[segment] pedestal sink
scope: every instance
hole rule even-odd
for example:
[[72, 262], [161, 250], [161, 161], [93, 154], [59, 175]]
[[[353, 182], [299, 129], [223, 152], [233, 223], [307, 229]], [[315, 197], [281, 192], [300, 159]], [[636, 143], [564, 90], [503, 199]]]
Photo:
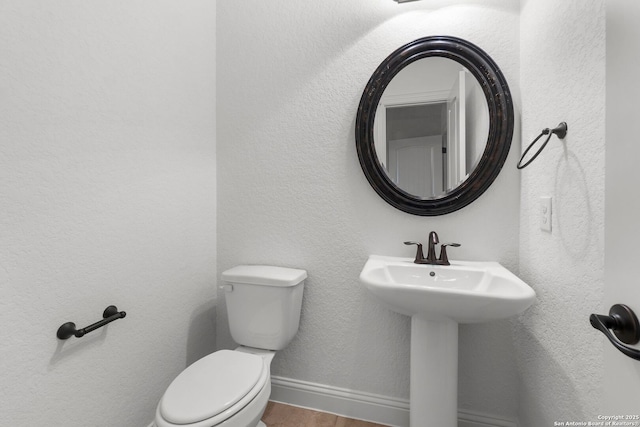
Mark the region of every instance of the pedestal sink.
[[410, 427], [456, 427], [457, 420], [458, 324], [486, 322], [510, 317], [526, 310], [536, 300], [533, 289], [497, 262], [480, 262], [452, 261], [450, 266], [415, 264], [412, 259], [371, 255], [360, 274], [360, 280], [377, 299], [394, 311], [411, 317]]

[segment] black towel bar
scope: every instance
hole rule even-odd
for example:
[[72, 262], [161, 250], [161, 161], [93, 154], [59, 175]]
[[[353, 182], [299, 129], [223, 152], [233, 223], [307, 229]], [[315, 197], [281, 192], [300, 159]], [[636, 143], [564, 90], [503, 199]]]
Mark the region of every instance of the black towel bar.
[[103, 319], [82, 329], [76, 329], [75, 323], [71, 322], [67, 322], [60, 326], [57, 332], [57, 337], [62, 340], [66, 340], [72, 336], [79, 338], [90, 332], [102, 327], [111, 322], [118, 319], [126, 317], [126, 312], [123, 311], [119, 312], [116, 306], [111, 305], [106, 308], [103, 313]]

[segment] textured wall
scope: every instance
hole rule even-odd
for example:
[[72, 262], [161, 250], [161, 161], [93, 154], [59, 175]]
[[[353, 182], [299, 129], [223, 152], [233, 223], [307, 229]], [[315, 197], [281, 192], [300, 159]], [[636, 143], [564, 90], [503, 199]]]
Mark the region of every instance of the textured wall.
[[[522, 128], [523, 142], [528, 144], [544, 127], [551, 127], [562, 121], [568, 122], [569, 131], [565, 141], [552, 140], [543, 154], [522, 173], [520, 248], [520, 276], [535, 288], [539, 302], [521, 317], [523, 327], [517, 337], [520, 383], [520, 420], [523, 427], [550, 425], [555, 421], [593, 421], [601, 413], [600, 402], [602, 378], [602, 348], [599, 333], [590, 327], [588, 315], [601, 306], [604, 257], [604, 171], [605, 21], [603, 0], [571, 0], [559, 2], [551, 0], [529, 0], [523, 2], [521, 17], [521, 52]], [[539, 225], [539, 200], [540, 196], [553, 196], [553, 232], [541, 232]]]
[[[634, 268], [638, 261], [637, 241], [640, 236], [640, 194], [637, 190], [637, 182], [633, 177], [640, 154], [640, 146], [637, 142], [637, 136], [640, 132], [640, 123], [637, 119], [636, 101], [640, 96], [640, 87], [636, 84], [640, 69], [640, 56], [629, 52], [640, 52], [640, 3], [621, 0], [607, 0], [606, 68], [606, 196], [605, 219], [605, 296], [599, 312], [606, 313], [613, 304], [624, 303], [637, 312], [640, 308], [640, 294]], [[604, 336], [600, 340], [606, 343], [604, 352], [603, 413], [618, 414], [638, 414], [640, 390], [640, 365], [636, 360], [626, 357], [608, 342]]]
[[[518, 239], [519, 173], [514, 170], [519, 141], [495, 184], [476, 203], [448, 216], [430, 218], [411, 216], [388, 206], [369, 186], [359, 166], [355, 149], [354, 122], [361, 93], [372, 72], [387, 55], [406, 42], [428, 35], [452, 35], [469, 39], [487, 51], [502, 68], [516, 97], [519, 85], [518, 1], [452, 1], [405, 3], [362, 0], [293, 1], [230, 0], [217, 2], [218, 126], [218, 273], [238, 263], [264, 263], [308, 269], [300, 331], [291, 345], [276, 356], [272, 368], [275, 375], [398, 397], [407, 397], [409, 378], [409, 319], [388, 311], [370, 297], [356, 279], [369, 254], [412, 256], [412, 250], [401, 243], [406, 240], [425, 240], [429, 230], [437, 230], [442, 239], [464, 244], [450, 253], [453, 258], [500, 261], [515, 271], [517, 267]], [[517, 380], [510, 322], [461, 327], [460, 336], [460, 403], [462, 408], [515, 417]], [[217, 346], [233, 347], [226, 321], [223, 301], [219, 301]]]
[[[212, 350], [214, 343], [214, 312], [216, 196], [215, 143], [215, 2], [205, 1], [73, 1], [59, 2], [11, 0], [0, 2], [0, 204], [0, 373], [0, 426], [141, 426], [149, 424], [158, 399], [170, 380], [188, 363]], [[74, 320], [80, 328], [97, 321], [109, 303], [128, 312], [127, 317], [81, 339], [58, 341], [54, 334], [61, 323]]]

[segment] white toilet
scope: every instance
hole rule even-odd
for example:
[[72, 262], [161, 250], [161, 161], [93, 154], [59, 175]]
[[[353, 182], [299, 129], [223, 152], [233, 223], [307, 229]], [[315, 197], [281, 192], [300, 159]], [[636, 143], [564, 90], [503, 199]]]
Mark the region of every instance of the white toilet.
[[221, 350], [204, 357], [185, 369], [168, 387], [157, 407], [154, 427], [253, 427], [266, 426], [260, 420], [264, 412], [271, 392], [270, 365], [276, 351], [287, 346], [298, 330], [304, 281], [308, 274], [303, 270], [270, 266], [240, 265], [223, 272], [221, 290], [225, 292], [229, 324], [232, 337], [241, 346], [233, 350]]

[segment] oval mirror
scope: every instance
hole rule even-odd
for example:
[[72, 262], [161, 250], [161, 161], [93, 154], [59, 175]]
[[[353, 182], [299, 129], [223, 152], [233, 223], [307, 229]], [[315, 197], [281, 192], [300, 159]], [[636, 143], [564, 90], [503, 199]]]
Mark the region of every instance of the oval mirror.
[[383, 199], [395, 207], [411, 214], [429, 216], [450, 213], [467, 205], [480, 196], [497, 177], [508, 155], [513, 131], [514, 115], [511, 97], [506, 80], [493, 60], [480, 48], [465, 40], [447, 36], [435, 36], [422, 38], [403, 46], [391, 54], [374, 72], [363, 93], [356, 118], [356, 143], [360, 164], [370, 184]]

